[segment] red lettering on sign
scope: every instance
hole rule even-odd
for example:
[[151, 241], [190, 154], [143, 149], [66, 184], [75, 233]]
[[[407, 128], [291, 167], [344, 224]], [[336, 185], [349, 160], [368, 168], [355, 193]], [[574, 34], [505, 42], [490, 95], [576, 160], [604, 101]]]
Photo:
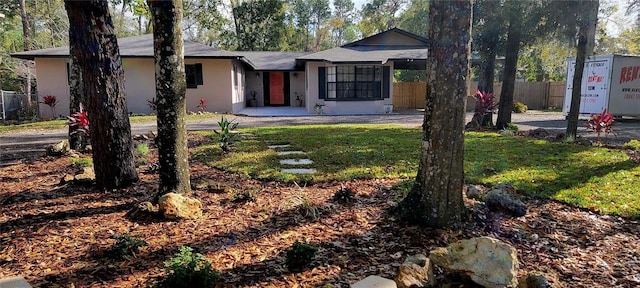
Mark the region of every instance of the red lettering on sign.
[[604, 77], [603, 76], [593, 75], [588, 77], [588, 83], [594, 82], [598, 82], [598, 83], [603, 81]]
[[638, 79], [640, 76], [640, 66], [631, 66], [627, 67], [623, 67], [621, 70], [620, 77], [620, 83], [630, 82], [631, 81]]

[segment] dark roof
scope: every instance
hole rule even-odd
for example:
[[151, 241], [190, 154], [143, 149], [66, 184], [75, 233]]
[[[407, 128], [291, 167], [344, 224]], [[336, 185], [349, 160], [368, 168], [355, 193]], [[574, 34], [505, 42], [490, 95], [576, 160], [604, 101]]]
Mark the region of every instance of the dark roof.
[[[397, 34], [402, 36], [414, 42], [411, 45], [417, 44], [426, 47], [428, 44], [428, 39], [423, 37], [401, 29], [397, 28], [393, 28], [377, 34], [361, 39], [354, 42], [343, 45], [342, 47], [364, 46], [379, 45], [388, 46], [389, 44], [385, 39], [391, 34]], [[402, 43], [394, 43], [394, 45], [402, 45]]]
[[425, 69], [428, 50], [428, 44], [426, 39], [417, 35], [413, 34], [397, 28], [393, 29], [368, 37], [361, 40], [338, 47], [303, 56], [298, 58], [299, 62], [310, 61], [321, 61], [335, 63], [360, 63], [383, 64], [393, 60], [397, 69]]
[[253, 64], [254, 70], [278, 70], [287, 71], [294, 70], [301, 67], [296, 67], [296, 58], [311, 54], [308, 52], [273, 52], [251, 51], [235, 51], [234, 53], [242, 56]]
[[[120, 55], [124, 58], [141, 57], [145, 58], [150, 57], [154, 57], [153, 44], [153, 37], [151, 33], [143, 35], [123, 38], [118, 39], [118, 45], [120, 49]], [[191, 41], [184, 40], [184, 58], [226, 58], [230, 59], [237, 58], [241, 58], [241, 56], [234, 53], [218, 49]], [[69, 56], [69, 46], [51, 48], [14, 53], [11, 56], [22, 59], [32, 60], [37, 57], [52, 58], [65, 58]]]

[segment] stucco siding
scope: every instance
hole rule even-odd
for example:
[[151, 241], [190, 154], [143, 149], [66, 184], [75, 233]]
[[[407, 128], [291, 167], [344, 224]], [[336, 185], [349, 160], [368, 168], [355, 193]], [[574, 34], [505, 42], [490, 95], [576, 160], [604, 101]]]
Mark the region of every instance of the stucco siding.
[[125, 91], [127, 99], [127, 107], [129, 112], [140, 114], [150, 114], [153, 112], [147, 101], [156, 97], [155, 88], [155, 81], [154, 60], [149, 58], [148, 59], [138, 58], [125, 58], [123, 61], [123, 66], [125, 74]]
[[232, 110], [229, 112], [236, 113], [242, 110], [245, 106], [245, 72], [243, 64], [237, 60], [233, 60], [231, 74], [232, 72], [232, 85], [233, 95], [231, 100], [232, 104]]
[[233, 111], [232, 102], [233, 93], [232, 74], [232, 60], [224, 59], [185, 59], [185, 64], [191, 64], [202, 63], [203, 68], [203, 85], [198, 85], [198, 88], [191, 88], [187, 89], [187, 111], [198, 111], [198, 106], [200, 99], [207, 99], [207, 105], [206, 111], [224, 113]]
[[[66, 60], [61, 58], [36, 58], [35, 61], [37, 70], [36, 71], [36, 75], [38, 87], [38, 101], [42, 102], [43, 96], [50, 95], [56, 96], [58, 103], [56, 106], [56, 114], [64, 116], [69, 116], [69, 91], [67, 75]], [[40, 113], [42, 118], [52, 118], [53, 116], [51, 110], [47, 105], [40, 103], [39, 105]]]
[[307, 102], [305, 99], [305, 73], [301, 71], [291, 71], [290, 74], [290, 96], [291, 102], [290, 100], [291, 106], [297, 107], [296, 94], [303, 102], [303, 106]]

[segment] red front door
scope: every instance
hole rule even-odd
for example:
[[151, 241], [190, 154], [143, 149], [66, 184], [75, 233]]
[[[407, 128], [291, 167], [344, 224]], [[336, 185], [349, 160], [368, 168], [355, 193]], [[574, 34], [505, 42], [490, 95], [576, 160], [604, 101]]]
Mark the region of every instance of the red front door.
[[269, 101], [271, 105], [285, 105], [284, 94], [284, 72], [271, 72], [269, 80], [270, 80], [270, 101]]

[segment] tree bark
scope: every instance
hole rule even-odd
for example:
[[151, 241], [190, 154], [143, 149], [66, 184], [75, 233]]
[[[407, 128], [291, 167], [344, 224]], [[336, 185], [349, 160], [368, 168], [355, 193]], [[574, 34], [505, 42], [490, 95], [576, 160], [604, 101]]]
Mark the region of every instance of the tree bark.
[[[488, 44], [480, 53], [481, 60], [478, 84], [478, 90], [482, 92], [490, 93], [494, 92], [495, 64], [496, 53], [498, 38], [497, 33], [494, 38], [490, 39], [487, 43]], [[485, 115], [480, 122], [480, 126], [485, 127], [489, 127], [493, 125], [493, 111], [491, 111]], [[480, 118], [480, 115], [474, 115], [474, 118]], [[474, 93], [477, 91], [468, 91]]]
[[464, 143], [463, 129], [465, 113], [465, 105], [468, 89], [466, 82], [468, 77], [470, 48], [471, 8], [471, 1], [432, 1], [430, 5], [429, 28], [429, 37], [431, 44], [428, 57], [426, 106], [423, 125], [421, 159], [414, 186], [407, 196], [398, 206], [398, 211], [401, 217], [410, 222], [438, 228], [459, 226], [465, 213], [462, 194]]
[[583, 6], [586, 10], [584, 14], [585, 19], [579, 22], [576, 51], [575, 72], [572, 80], [573, 90], [572, 88], [571, 103], [569, 113], [567, 117], [568, 122], [566, 132], [566, 137], [576, 139], [577, 133], [578, 121], [581, 97], [581, 90], [583, 78], [584, 66], [587, 56], [593, 53], [598, 8], [599, 4], [599, 0], [588, 0]]
[[110, 189], [124, 187], [136, 182], [138, 178], [135, 168], [132, 147], [131, 134], [124, 88], [124, 72], [112, 21], [106, 0], [76, 1], [66, 0], [65, 4], [70, 24], [69, 35], [73, 42], [77, 44], [74, 51], [81, 69], [85, 92], [87, 96], [87, 109], [89, 120], [94, 167], [96, 175], [96, 185], [100, 188]]
[[[31, 35], [29, 27], [29, 21], [26, 6], [25, 0], [19, 0], [19, 4], [20, 8], [21, 18], [23, 34], [23, 51], [27, 51], [31, 50]], [[26, 73], [23, 85], [24, 85], [24, 89], [26, 105], [29, 112], [32, 107], [31, 100], [31, 82], [30, 61], [26, 60], [24, 62], [26, 69]], [[55, 114], [51, 116], [55, 119]]]
[[182, 0], [148, 0], [148, 4], [152, 16], [153, 26], [154, 44], [157, 111], [157, 121], [158, 133], [157, 138], [160, 169], [159, 174], [159, 195], [171, 192], [178, 193], [186, 193], [190, 191], [190, 182], [186, 130], [185, 125], [186, 103], [186, 85], [184, 63], [182, 29], [182, 15], [183, 11]]
[[[80, 111], [80, 105], [86, 105], [87, 101], [86, 96], [84, 92], [81, 69], [78, 59], [74, 56], [81, 52], [77, 51], [77, 45], [74, 41], [78, 39], [70, 37], [69, 44], [70, 49], [69, 76], [69, 90], [70, 94], [69, 109], [71, 115]], [[78, 127], [69, 125], [69, 140], [70, 148], [77, 151], [81, 151], [85, 149], [88, 140], [85, 133], [78, 131]]]
[[515, 88], [515, 81], [517, 69], [517, 65], [522, 32], [521, 20], [516, 18], [520, 17], [520, 15], [510, 15], [507, 40], [505, 46], [506, 55], [505, 56], [504, 79], [499, 101], [498, 114], [496, 122], [496, 129], [502, 129], [506, 128], [507, 124], [511, 123], [511, 119], [513, 107], [513, 100]]

